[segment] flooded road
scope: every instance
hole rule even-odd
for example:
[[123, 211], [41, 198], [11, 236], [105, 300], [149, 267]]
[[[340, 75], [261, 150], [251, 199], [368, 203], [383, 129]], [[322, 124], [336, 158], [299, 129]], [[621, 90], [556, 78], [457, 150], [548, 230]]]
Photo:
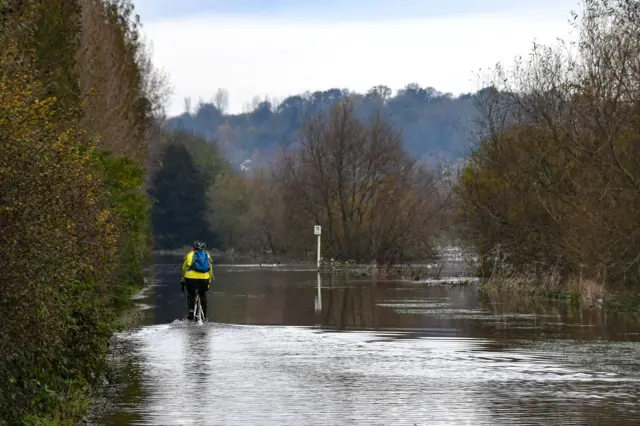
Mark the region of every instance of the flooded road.
[[439, 285], [411, 282], [376, 282], [370, 277], [321, 277], [321, 310], [316, 313], [317, 273], [288, 267], [270, 268], [219, 266], [209, 297], [209, 323], [198, 325], [183, 321], [187, 307], [179, 287], [179, 258], [166, 257], [156, 265], [156, 282], [140, 301], [145, 305], [143, 325], [118, 337], [118, 362], [127, 378], [125, 386], [111, 397], [112, 406], [96, 424], [115, 425], [515, 425], [561, 424], [565, 425], [640, 424], [640, 326], [619, 316], [596, 310], [575, 310], [571, 306], [489, 301], [479, 296], [473, 285]]

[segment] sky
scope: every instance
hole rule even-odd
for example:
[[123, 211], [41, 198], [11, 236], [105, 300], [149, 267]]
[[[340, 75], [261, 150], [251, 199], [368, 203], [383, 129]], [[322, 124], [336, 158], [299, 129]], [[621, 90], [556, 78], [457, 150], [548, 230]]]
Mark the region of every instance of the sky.
[[144, 33], [152, 46], [154, 64], [168, 74], [174, 92], [166, 110], [170, 116], [184, 112], [184, 97], [191, 97], [194, 105], [201, 99], [208, 102], [220, 87], [229, 91], [229, 112], [239, 114], [255, 95], [284, 98], [301, 92], [342, 88], [364, 93], [374, 85], [386, 85], [395, 91], [412, 82], [456, 95], [475, 91], [482, 87], [482, 76], [498, 62], [509, 66], [518, 55], [526, 56], [534, 43], [553, 44], [560, 38], [567, 40], [576, 38], [569, 24], [570, 12], [581, 8], [577, 0], [182, 0], [134, 0], [137, 12], [141, 17]]

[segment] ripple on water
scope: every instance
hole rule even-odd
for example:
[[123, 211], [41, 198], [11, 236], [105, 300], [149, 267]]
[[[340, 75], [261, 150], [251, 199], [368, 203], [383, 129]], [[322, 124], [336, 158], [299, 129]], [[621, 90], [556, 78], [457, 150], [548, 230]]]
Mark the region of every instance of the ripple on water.
[[[120, 336], [135, 342], [133, 355], [140, 359], [142, 404], [122, 406], [121, 411], [136, 414], [138, 420], [128, 423], [144, 425], [225, 424], [294, 425], [357, 424], [413, 425], [436, 424], [597, 424], [606, 407], [607, 419], [620, 424], [638, 417], [637, 398], [640, 393], [639, 377], [630, 364], [640, 355], [637, 344], [618, 343], [578, 345], [573, 342], [520, 342], [510, 349], [501, 351], [492, 349], [490, 340], [464, 337], [430, 337], [399, 339], [407, 330], [331, 332], [309, 328], [206, 324], [199, 326], [178, 320], [171, 324], [142, 328]], [[605, 369], [607, 358], [614, 366]]]

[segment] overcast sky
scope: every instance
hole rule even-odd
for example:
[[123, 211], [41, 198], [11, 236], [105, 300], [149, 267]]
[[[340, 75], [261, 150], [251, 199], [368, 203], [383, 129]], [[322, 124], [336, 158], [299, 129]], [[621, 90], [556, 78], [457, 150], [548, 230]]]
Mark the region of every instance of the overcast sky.
[[478, 72], [499, 63], [511, 64], [515, 56], [528, 54], [534, 40], [543, 43], [555, 43], [557, 38], [573, 38], [568, 22], [571, 10], [579, 10], [578, 0], [218, 0], [133, 0], [144, 25], [144, 32], [153, 45], [155, 64], [169, 74], [174, 90], [168, 113], [174, 115], [183, 112], [184, 97], [210, 99], [218, 87], [225, 87], [230, 93], [230, 112], [238, 113], [255, 95], [284, 97], [306, 91], [324, 90], [335, 87], [364, 92], [374, 85], [383, 84], [396, 90], [412, 82], [457, 94], [479, 89]]

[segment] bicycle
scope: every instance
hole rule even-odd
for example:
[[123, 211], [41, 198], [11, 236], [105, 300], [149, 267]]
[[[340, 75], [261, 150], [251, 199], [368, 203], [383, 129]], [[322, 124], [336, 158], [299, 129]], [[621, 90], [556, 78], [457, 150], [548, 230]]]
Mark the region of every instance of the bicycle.
[[202, 311], [202, 307], [200, 301], [199, 289], [198, 291], [197, 288], [195, 292], [194, 313], [194, 320], [197, 322], [204, 322], [204, 315]]

